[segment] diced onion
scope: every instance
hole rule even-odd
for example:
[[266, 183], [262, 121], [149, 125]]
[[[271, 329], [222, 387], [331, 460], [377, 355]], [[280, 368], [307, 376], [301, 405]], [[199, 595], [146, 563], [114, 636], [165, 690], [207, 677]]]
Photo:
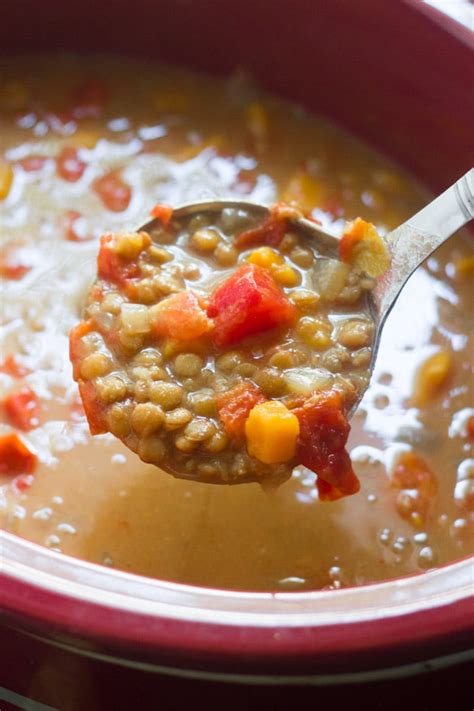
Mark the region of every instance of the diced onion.
[[317, 390], [322, 390], [330, 385], [332, 378], [332, 374], [325, 370], [317, 368], [308, 368], [297, 368], [287, 369], [284, 373], [288, 389], [292, 394], [305, 396]]
[[315, 273], [315, 284], [322, 299], [326, 301], [334, 301], [337, 297], [344, 287], [350, 270], [349, 266], [335, 259], [322, 259], [318, 261]]
[[121, 305], [121, 321], [124, 332], [129, 335], [147, 334], [150, 330], [150, 324], [149, 311], [147, 307], [143, 305], [126, 303]]

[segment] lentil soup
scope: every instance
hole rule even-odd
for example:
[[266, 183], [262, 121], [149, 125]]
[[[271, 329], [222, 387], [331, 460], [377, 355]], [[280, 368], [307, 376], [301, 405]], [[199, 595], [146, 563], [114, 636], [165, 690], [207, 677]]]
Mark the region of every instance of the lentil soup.
[[[326, 123], [259, 91], [239, 75], [226, 82], [141, 62], [114, 58], [32, 57], [6, 60], [0, 67], [0, 208], [2, 251], [0, 262], [3, 296], [1, 330], [0, 520], [5, 529], [58, 551], [122, 569], [179, 582], [239, 589], [276, 590], [338, 588], [425, 570], [472, 553], [474, 410], [472, 406], [472, 244], [458, 234], [414, 275], [389, 320], [372, 382], [352, 422], [349, 450], [361, 487], [359, 494], [327, 504], [319, 500], [314, 474], [300, 466], [276, 491], [266, 492], [256, 483], [230, 488], [174, 479], [140, 460], [110, 433], [91, 437], [68, 360], [68, 334], [82, 316], [102, 233], [132, 230], [145, 221], [154, 202], [177, 204], [224, 195], [270, 204], [280, 200], [292, 202], [334, 231], [343, 232], [345, 221], [361, 215], [384, 234], [419, 208], [425, 199], [416, 184], [376, 154]], [[286, 354], [266, 349], [258, 374], [261, 389], [304, 387], [306, 368], [340, 375], [354, 387], [364, 375], [368, 355], [365, 328], [345, 331], [344, 323], [368, 319], [356, 283], [344, 282], [345, 296], [326, 313], [305, 292], [305, 271], [318, 255], [304, 253], [304, 245], [294, 245], [283, 255], [286, 277], [302, 283], [279, 283], [287, 298], [303, 309], [303, 327]], [[215, 429], [206, 441], [222, 439], [214, 417], [215, 393], [205, 380], [203, 354], [187, 351], [167, 354], [166, 377], [182, 390], [180, 399], [159, 407], [170, 429], [190, 426], [180, 418], [209, 418]], [[187, 278], [199, 288], [198, 270], [222, 277], [237, 259], [246, 264], [259, 245], [236, 255], [221, 224], [193, 225], [194, 255]], [[225, 390], [256, 375], [249, 355], [231, 345], [211, 362]], [[150, 372], [160, 375], [163, 353], [140, 349], [134, 388]], [[181, 248], [178, 243], [156, 245], [167, 271], [174, 262], [165, 255]]]
[[70, 354], [92, 435], [111, 431], [146, 462], [153, 463], [178, 476], [217, 483], [282, 482], [299, 463], [317, 473], [319, 500], [333, 500], [358, 492], [359, 484], [344, 447], [349, 431], [346, 414], [363, 393], [368, 381], [373, 327], [367, 294], [376, 282], [357, 266], [361, 259], [372, 274], [384, 269], [390, 260], [384, 244], [373, 227], [359, 218], [345, 230], [339, 250], [313, 243], [296, 208], [280, 203], [265, 211], [231, 205], [209, 211], [199, 208], [191, 215], [164, 205], [154, 206], [155, 221], [140, 232], [103, 235], [97, 260], [98, 276], [90, 290], [83, 320], [70, 333]]

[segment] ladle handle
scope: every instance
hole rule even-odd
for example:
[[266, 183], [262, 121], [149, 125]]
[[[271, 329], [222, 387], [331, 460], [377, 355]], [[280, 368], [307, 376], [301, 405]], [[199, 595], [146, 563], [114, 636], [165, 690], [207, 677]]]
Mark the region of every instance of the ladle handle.
[[392, 255], [391, 269], [378, 280], [374, 294], [380, 324], [384, 320], [395, 302], [402, 288], [414, 270], [442, 244], [458, 230], [474, 218], [474, 169], [471, 169], [444, 192], [406, 222], [384, 237]]

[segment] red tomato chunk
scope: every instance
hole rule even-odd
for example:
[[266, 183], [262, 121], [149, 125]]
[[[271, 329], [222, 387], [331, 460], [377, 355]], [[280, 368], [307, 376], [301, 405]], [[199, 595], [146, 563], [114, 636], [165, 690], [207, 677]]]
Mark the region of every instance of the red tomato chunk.
[[164, 227], [167, 227], [171, 219], [173, 212], [173, 208], [170, 206], [162, 204], [156, 204], [152, 209], [150, 213], [152, 217], [161, 221]]
[[288, 219], [285, 209], [282, 205], [276, 204], [271, 207], [269, 215], [262, 225], [243, 232], [235, 238], [235, 246], [241, 249], [260, 244], [271, 246], [276, 246], [282, 241], [288, 226]]
[[0, 276], [12, 280], [21, 280], [31, 269], [31, 265], [25, 264], [17, 253], [16, 247], [7, 247], [4, 251], [3, 255], [0, 259]]
[[342, 395], [336, 391], [323, 391], [313, 395], [300, 406], [292, 410], [299, 420], [300, 430], [297, 452], [297, 461], [305, 466], [317, 475], [317, 486], [320, 500], [331, 501], [357, 492], [360, 487], [359, 481], [352, 468], [351, 460], [345, 448], [350, 429], [343, 407]]
[[40, 404], [35, 392], [26, 387], [17, 392], [10, 393], [4, 400], [3, 404], [7, 417], [12, 425], [24, 431], [28, 431], [38, 426], [40, 413]]
[[69, 337], [69, 352], [70, 360], [73, 365], [73, 375], [74, 379], [78, 379], [80, 372], [80, 363], [82, 346], [81, 339], [84, 336], [92, 330], [92, 321], [80, 321], [70, 332]]
[[30, 488], [34, 481], [34, 476], [31, 474], [22, 474], [15, 477], [11, 483], [14, 490], [15, 490], [19, 493], [22, 493], [26, 491]]
[[64, 234], [65, 239], [74, 242], [81, 242], [91, 240], [93, 235], [88, 232], [85, 218], [81, 214], [81, 213], [75, 210], [69, 210], [64, 214], [60, 220], [60, 226]]
[[23, 377], [29, 373], [29, 369], [19, 363], [14, 355], [8, 355], [3, 361], [0, 365], [0, 371], [9, 375], [15, 378], [19, 378]]
[[102, 434], [108, 431], [104, 423], [103, 413], [104, 407], [103, 403], [97, 398], [94, 384], [90, 381], [86, 382], [80, 381], [78, 385], [80, 394], [89, 426], [90, 431], [92, 435]]
[[132, 192], [130, 186], [122, 179], [120, 175], [115, 172], [111, 172], [102, 176], [93, 182], [93, 186], [94, 190], [100, 198], [105, 207], [111, 211], [118, 212], [126, 210], [130, 202]]
[[37, 172], [43, 169], [50, 159], [43, 156], [38, 156], [32, 155], [22, 159], [17, 162], [25, 172]]
[[249, 381], [243, 381], [227, 392], [220, 393], [217, 397], [217, 405], [219, 417], [229, 437], [236, 439], [242, 439], [245, 434], [245, 423], [252, 409], [258, 404], [268, 400], [256, 385]]
[[391, 480], [392, 487], [399, 490], [396, 501], [396, 508], [401, 517], [418, 526], [424, 523], [437, 492], [437, 485], [435, 477], [424, 460], [418, 455], [410, 450], [402, 453], [394, 469]]
[[288, 299], [267, 271], [253, 264], [249, 264], [241, 267], [229, 278], [215, 290], [210, 299], [207, 313], [209, 317], [215, 319], [215, 328], [213, 334], [213, 340], [218, 347], [224, 347], [230, 344], [240, 341], [249, 336], [262, 333], [276, 327], [282, 327], [291, 325], [297, 317], [297, 309]]
[[134, 261], [130, 261], [117, 254], [114, 248], [115, 243], [113, 234], [106, 234], [101, 237], [100, 244], [100, 248], [97, 261], [98, 276], [103, 279], [121, 285], [125, 284], [130, 279], [139, 276], [140, 272], [138, 265]]
[[191, 291], [183, 291], [171, 296], [160, 302], [155, 313], [154, 329], [157, 336], [163, 336], [181, 340], [193, 340], [207, 334], [212, 328], [212, 323], [209, 319], [197, 295]]
[[21, 438], [15, 433], [10, 433], [0, 437], [0, 473], [12, 475], [21, 474], [29, 474], [33, 472], [37, 463], [37, 457], [27, 446]]
[[86, 163], [79, 158], [77, 149], [73, 147], [65, 147], [59, 155], [56, 161], [56, 168], [58, 176], [64, 180], [70, 182], [77, 182], [82, 176], [86, 167]]

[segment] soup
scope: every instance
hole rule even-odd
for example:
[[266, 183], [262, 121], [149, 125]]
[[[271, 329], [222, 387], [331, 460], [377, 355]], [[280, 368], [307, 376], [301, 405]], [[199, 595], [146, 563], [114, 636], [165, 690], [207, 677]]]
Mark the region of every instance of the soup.
[[[279, 199], [294, 201], [330, 230], [341, 234], [346, 220], [361, 216], [384, 233], [418, 210], [426, 198], [414, 182], [376, 154], [318, 118], [261, 92], [239, 75], [226, 82], [156, 65], [116, 58], [32, 57], [3, 60], [0, 96], [0, 186], [2, 306], [0, 387], [3, 405], [0, 437], [9, 438], [1, 463], [0, 515], [3, 528], [57, 551], [127, 571], [190, 584], [254, 590], [303, 590], [357, 585], [429, 569], [472, 553], [473, 462], [472, 457], [473, 416], [470, 369], [472, 365], [472, 245], [461, 234], [452, 239], [414, 275], [389, 319], [371, 385], [353, 419], [349, 447], [362, 490], [354, 496], [327, 504], [318, 499], [314, 474], [300, 467], [275, 491], [264, 491], [257, 482], [229, 488], [176, 479], [143, 462], [109, 433], [91, 438], [68, 359], [68, 333], [79, 322], [94, 271], [99, 237], [106, 231], [132, 230], [147, 220], [152, 205], [233, 196], [270, 204]], [[11, 448], [21, 455], [21, 468], [9, 467]]]
[[256, 215], [243, 202], [239, 208], [227, 202], [211, 211], [200, 208], [189, 216], [159, 203], [152, 209], [156, 219], [138, 232], [108, 233], [102, 237], [97, 259], [97, 278], [90, 289], [82, 320], [70, 333], [70, 353], [73, 369], [92, 435], [112, 432], [143, 460], [184, 478], [215, 483], [281, 482], [290, 477], [293, 469], [301, 463], [316, 474], [319, 500], [332, 500], [358, 492], [359, 484], [344, 447], [349, 431], [347, 414], [361, 396], [368, 382], [374, 329], [368, 295], [376, 282], [356, 265], [362, 259], [370, 271], [384, 269], [389, 253], [374, 227], [359, 219], [348, 227], [338, 248], [347, 260], [338, 259], [337, 246], [316, 245], [298, 210], [282, 203]]

